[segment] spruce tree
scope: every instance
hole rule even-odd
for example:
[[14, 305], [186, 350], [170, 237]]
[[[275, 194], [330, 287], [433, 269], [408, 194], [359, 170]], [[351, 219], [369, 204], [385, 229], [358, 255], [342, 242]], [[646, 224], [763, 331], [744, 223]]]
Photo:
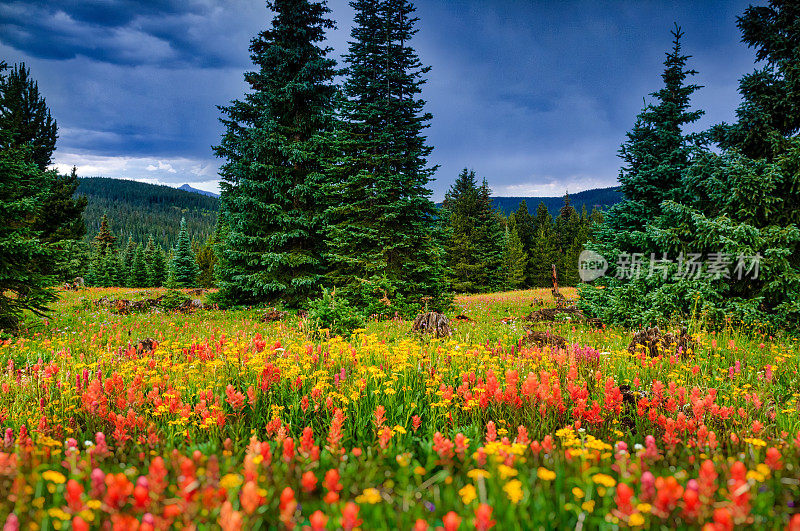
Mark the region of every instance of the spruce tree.
[[535, 236], [535, 230], [534, 217], [530, 215], [526, 201], [521, 201], [517, 210], [514, 214], [515, 222], [518, 234], [523, 246], [523, 251], [529, 255], [532, 249]]
[[450, 301], [445, 280], [436, 211], [428, 185], [435, 168], [428, 165], [427, 159], [431, 152], [423, 133], [431, 118], [419, 96], [428, 67], [423, 67], [410, 42], [416, 33], [414, 7], [406, 0], [354, 0], [355, 20], [348, 52], [344, 57], [347, 75], [343, 86], [344, 98], [341, 114], [344, 121], [337, 137], [341, 157], [329, 172], [335, 177], [326, 194], [333, 200], [328, 208], [330, 281], [361, 308], [372, 308], [379, 299], [388, 298], [397, 310], [410, 312], [428, 302], [429, 309], [443, 309]]
[[0, 130], [9, 132], [2, 139], [1, 149], [29, 146], [24, 152], [24, 156], [38, 167], [43, 173], [50, 164], [57, 138], [57, 123], [52, 117], [44, 99], [39, 92], [38, 83], [31, 77], [30, 70], [22, 63], [13, 66], [7, 74], [3, 72], [5, 65], [0, 70]]
[[280, 299], [290, 305], [298, 305], [316, 290], [323, 270], [321, 229], [322, 223], [321, 190], [326, 177], [321, 171], [322, 161], [328, 156], [329, 144], [327, 136], [333, 126], [335, 61], [327, 57], [331, 49], [323, 46], [326, 31], [334, 26], [325, 2], [306, 0], [275, 0], [266, 4], [275, 13], [270, 26], [250, 42], [251, 58], [257, 69], [244, 75], [251, 92], [221, 109], [226, 131], [219, 146], [215, 147], [216, 154], [226, 160], [221, 169], [221, 222], [227, 229], [218, 275], [222, 301], [232, 303], [273, 302]]
[[86, 228], [82, 215], [88, 201], [85, 196], [74, 197], [78, 187], [77, 169], [74, 167], [69, 175], [60, 175], [54, 172], [51, 184], [47, 188], [46, 198], [42, 206], [43, 210], [47, 214], [39, 217], [36, 226], [42, 240], [48, 243], [54, 244], [60, 241], [82, 239], [86, 233]]
[[130, 281], [130, 287], [139, 288], [149, 287], [149, 279], [145, 256], [145, 251], [142, 245], [138, 244], [134, 250], [132, 263]]
[[[646, 105], [634, 124], [619, 152], [623, 165], [619, 176], [620, 186], [625, 199], [612, 208], [607, 219], [608, 226], [617, 233], [616, 242], [625, 251], [642, 244], [641, 234], [645, 226], [663, 212], [661, 206], [664, 201], [681, 199], [681, 180], [684, 172], [691, 162], [694, 147], [695, 135], [684, 134], [684, 128], [698, 120], [704, 111], [690, 109], [691, 96], [700, 86], [687, 83], [687, 78], [696, 74], [695, 70], [687, 69], [688, 56], [683, 54], [681, 40], [683, 33], [678, 26], [672, 31], [673, 47], [666, 55], [662, 77], [664, 85], [660, 90], [651, 94], [655, 99], [654, 103]], [[639, 247], [638, 252], [647, 251]]]
[[194, 252], [191, 247], [191, 241], [186, 228], [185, 218], [182, 218], [178, 238], [170, 265], [170, 275], [175, 286], [182, 287], [192, 287], [196, 285], [197, 277], [199, 272]]
[[215, 270], [217, 263], [217, 259], [215, 253], [216, 243], [213, 235], [209, 235], [206, 241], [198, 250], [196, 254], [198, 266], [200, 272], [198, 278], [198, 285], [207, 288], [215, 287]]
[[442, 209], [442, 216], [447, 222], [447, 238], [445, 244], [445, 256], [450, 274], [450, 281], [454, 290], [458, 292], [480, 292], [486, 279], [486, 267], [481, 259], [475, 232], [475, 223], [478, 215], [479, 195], [475, 172], [464, 168], [445, 196]]
[[525, 271], [527, 266], [528, 256], [524, 248], [515, 214], [513, 212], [509, 217], [506, 227], [504, 261], [505, 259], [506, 283], [510, 288], [515, 289], [522, 287], [525, 282]]
[[49, 287], [52, 279], [42, 273], [40, 263], [51, 259], [50, 252], [39, 239], [32, 222], [36, 217], [45, 193], [41, 186], [42, 171], [31, 160], [28, 146], [17, 147], [8, 141], [9, 131], [0, 130], [0, 205], [3, 212], [3, 221], [0, 225], [0, 333], [16, 331], [25, 310], [40, 314], [46, 310], [46, 305], [56, 297]]
[[537, 210], [536, 222], [536, 230], [533, 247], [529, 260], [528, 272], [530, 285], [534, 287], [552, 287], [552, 265], [558, 263], [559, 252], [554, 224], [548, 209], [542, 203]]

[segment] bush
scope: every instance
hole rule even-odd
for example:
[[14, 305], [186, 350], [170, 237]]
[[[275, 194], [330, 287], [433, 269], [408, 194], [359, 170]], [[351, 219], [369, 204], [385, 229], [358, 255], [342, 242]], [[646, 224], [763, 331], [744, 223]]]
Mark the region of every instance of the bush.
[[158, 306], [167, 311], [175, 311], [185, 303], [191, 299], [188, 295], [178, 290], [168, 290], [161, 300]]
[[354, 330], [364, 326], [364, 317], [358, 312], [344, 299], [335, 297], [335, 288], [331, 291], [323, 288], [321, 297], [313, 300], [309, 304], [309, 319], [315, 329], [328, 329], [333, 334], [342, 336], [349, 335]]

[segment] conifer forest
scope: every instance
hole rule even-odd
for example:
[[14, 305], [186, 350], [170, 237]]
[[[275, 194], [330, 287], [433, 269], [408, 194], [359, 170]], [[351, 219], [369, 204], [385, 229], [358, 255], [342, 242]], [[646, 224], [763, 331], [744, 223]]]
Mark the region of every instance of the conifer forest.
[[[0, 498], [2, 530], [301, 529], [305, 530], [772, 529], [800, 530], [800, 3], [790, 0], [625, 3], [368, 0], [275, 0], [39, 3], [19, 0], [0, 6]], [[582, 76], [602, 76], [593, 107], [573, 94]], [[519, 127], [508, 115], [532, 110], [542, 119]], [[605, 139], [622, 112], [619, 142], [609, 150]], [[224, 53], [248, 49], [243, 72]], [[491, 64], [507, 69], [496, 79], [480, 74]], [[198, 136], [204, 154], [195, 160], [188, 147]], [[464, 130], [435, 127], [454, 120], [453, 107]], [[223, 89], [234, 96], [198, 105]], [[474, 31], [441, 45], [468, 23]], [[601, 162], [611, 157], [614, 174], [604, 176]]]

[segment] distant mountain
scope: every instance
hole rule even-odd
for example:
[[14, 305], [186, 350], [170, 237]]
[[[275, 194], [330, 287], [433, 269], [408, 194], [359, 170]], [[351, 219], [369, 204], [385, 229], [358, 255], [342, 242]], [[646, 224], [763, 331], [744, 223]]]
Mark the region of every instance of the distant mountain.
[[[622, 193], [618, 187], [609, 187], [584, 191], [569, 195], [571, 204], [580, 212], [583, 206], [586, 206], [587, 211], [591, 212], [593, 208], [606, 209], [622, 200]], [[526, 201], [530, 214], [534, 215], [540, 202], [543, 202], [553, 216], [557, 216], [560, 209], [563, 205], [563, 196], [556, 197], [492, 197], [494, 207], [507, 215], [517, 210], [521, 201]]]
[[185, 216], [190, 236], [203, 241], [214, 230], [220, 201], [215, 197], [164, 186], [128, 180], [96, 177], [91, 178], [80, 178], [76, 195], [85, 195], [89, 201], [84, 216], [87, 228], [87, 240], [91, 240], [97, 233], [103, 214], [107, 214], [114, 234], [118, 239], [118, 244], [124, 244], [130, 235], [136, 242], [146, 243], [151, 234], [155, 241], [166, 248], [172, 247], [176, 241], [181, 218]]
[[219, 194], [194, 188], [188, 184], [184, 184], [177, 189], [181, 190], [199, 194], [210, 197], [219, 198]]

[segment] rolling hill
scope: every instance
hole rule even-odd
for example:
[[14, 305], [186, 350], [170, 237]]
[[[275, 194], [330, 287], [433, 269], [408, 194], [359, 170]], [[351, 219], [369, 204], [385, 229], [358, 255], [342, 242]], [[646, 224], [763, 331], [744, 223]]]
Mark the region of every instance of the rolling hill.
[[[104, 213], [108, 215], [112, 229], [120, 241], [126, 241], [130, 235], [135, 241], [145, 243], [152, 234], [156, 242], [167, 248], [172, 247], [177, 237], [181, 217], [185, 217], [190, 234], [194, 239], [203, 240], [214, 230], [220, 201], [216, 194], [195, 189], [187, 185], [177, 188], [128, 180], [97, 177], [79, 179], [77, 194], [87, 196], [88, 204], [84, 215], [87, 227], [87, 240], [91, 240], [96, 234]], [[589, 212], [595, 207], [606, 209], [621, 200], [622, 195], [617, 187], [584, 191], [570, 195], [573, 206], [580, 211], [584, 205]], [[563, 197], [492, 197], [493, 205], [506, 215], [516, 210], [521, 201], [526, 201], [530, 212], [534, 214], [540, 202], [544, 202], [554, 217], [563, 204]]]
[[91, 240], [97, 233], [103, 214], [107, 214], [113, 231], [119, 242], [126, 242], [129, 236], [135, 241], [145, 243], [152, 234], [156, 242], [167, 248], [172, 247], [177, 239], [181, 217], [185, 217], [190, 236], [203, 241], [213, 230], [216, 223], [219, 200], [215, 197], [165, 186], [120, 179], [94, 177], [80, 178], [76, 195], [86, 195], [88, 202], [84, 215], [87, 228], [87, 239]]
[[[622, 200], [622, 194], [618, 187], [609, 187], [584, 191], [569, 195], [572, 205], [580, 212], [584, 205], [589, 213], [596, 207], [602, 210], [606, 209]], [[517, 210], [521, 201], [526, 201], [529, 212], [533, 215], [538, 207], [539, 203], [543, 201], [553, 217], [557, 216], [559, 210], [563, 204], [563, 197], [492, 197], [493, 206], [506, 215]]]

